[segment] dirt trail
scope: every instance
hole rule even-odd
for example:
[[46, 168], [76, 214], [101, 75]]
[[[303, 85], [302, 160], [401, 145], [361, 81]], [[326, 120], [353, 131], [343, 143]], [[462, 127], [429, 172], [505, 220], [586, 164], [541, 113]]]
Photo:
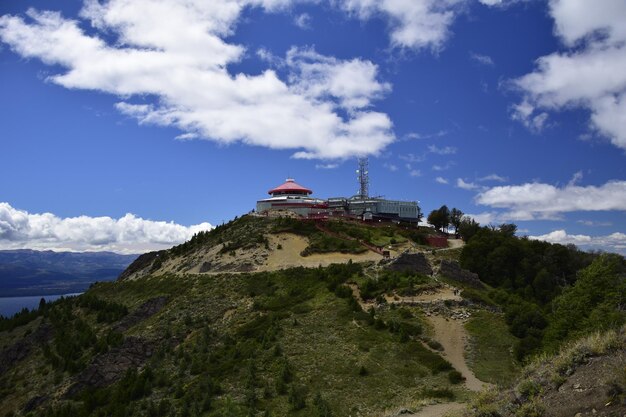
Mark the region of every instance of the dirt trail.
[[[427, 318], [433, 327], [434, 333], [434, 339], [440, 343], [444, 348], [443, 355], [453, 366], [457, 370], [466, 378], [465, 384], [468, 389], [474, 391], [479, 391], [487, 385], [477, 378], [469, 368], [464, 357], [467, 339], [467, 334], [463, 325], [463, 321], [436, 315], [429, 315]], [[396, 295], [385, 295], [388, 304], [422, 304], [427, 305], [434, 302], [449, 300], [463, 300], [452, 287], [445, 286], [433, 291], [428, 292], [412, 297], [400, 297]], [[356, 284], [348, 284], [352, 291], [353, 295], [359, 303], [364, 311], [367, 311], [376, 304], [372, 301], [365, 301], [361, 298], [360, 290]]]
[[425, 407], [411, 416], [416, 417], [437, 417], [446, 416], [450, 413], [463, 410], [467, 405], [463, 403], [450, 402], [452, 403], [447, 403], [437, 404]]
[[452, 319], [439, 316], [431, 316], [427, 318], [433, 326], [434, 330], [434, 339], [441, 343], [444, 349], [443, 355], [466, 379], [465, 384], [468, 389], [474, 391], [478, 391], [485, 387], [485, 383], [476, 378], [472, 371], [468, 367], [464, 356], [467, 337], [466, 331], [462, 321]]

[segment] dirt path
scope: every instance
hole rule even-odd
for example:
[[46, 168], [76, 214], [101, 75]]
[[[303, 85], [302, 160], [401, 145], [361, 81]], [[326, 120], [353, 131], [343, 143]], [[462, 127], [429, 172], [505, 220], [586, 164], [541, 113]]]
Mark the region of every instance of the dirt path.
[[448, 239], [448, 243], [449, 245], [448, 249], [454, 249], [459, 248], [464, 246], [464, 241], [461, 239]]
[[472, 371], [468, 367], [464, 356], [467, 338], [467, 334], [462, 321], [447, 318], [440, 316], [431, 316], [427, 318], [433, 326], [434, 330], [434, 339], [441, 343], [444, 349], [443, 355], [466, 379], [465, 384], [468, 389], [474, 391], [478, 391], [485, 387], [486, 384], [476, 378]]
[[[435, 315], [431, 315], [426, 317], [433, 327], [434, 333], [434, 339], [440, 343], [444, 349], [442, 354], [453, 366], [457, 370], [466, 378], [465, 384], [468, 389], [474, 391], [479, 391], [487, 385], [475, 377], [475, 376], [468, 366], [465, 359], [465, 353], [467, 341], [467, 334], [462, 321]], [[427, 305], [434, 302], [446, 300], [462, 300], [462, 297], [456, 294], [455, 290], [447, 285], [434, 291], [427, 292], [413, 297], [404, 297], [385, 295], [388, 304], [423, 304]], [[359, 303], [365, 312], [375, 305], [373, 301], [364, 301], [361, 297], [359, 287], [355, 284], [348, 284], [352, 291], [353, 295]]]
[[425, 407], [416, 413], [411, 415], [415, 417], [439, 417], [448, 415], [450, 413], [463, 410], [467, 405], [463, 403], [450, 402], [452, 403], [447, 403], [437, 404]]

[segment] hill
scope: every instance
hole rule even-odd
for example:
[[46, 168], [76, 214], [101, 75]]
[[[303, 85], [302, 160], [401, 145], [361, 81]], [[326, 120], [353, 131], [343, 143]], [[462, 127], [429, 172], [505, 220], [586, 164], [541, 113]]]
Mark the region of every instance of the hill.
[[[38, 310], [0, 321], [0, 415], [87, 416], [362, 416], [439, 415], [462, 410], [468, 401], [479, 401], [489, 395], [476, 393], [496, 386], [501, 393], [520, 375], [526, 336], [516, 336], [521, 330], [535, 336], [534, 350], [554, 348], [561, 341], [586, 335], [595, 316], [620, 304], [623, 260], [599, 255], [580, 263], [570, 288], [549, 288], [551, 297], [547, 305], [530, 292], [501, 284], [493, 273], [486, 284], [482, 276], [463, 268], [471, 252], [497, 250], [483, 243], [494, 239], [506, 243], [511, 230], [478, 233], [464, 246], [436, 249], [425, 245], [430, 229], [405, 228], [398, 225], [369, 225], [349, 221], [309, 222], [296, 219], [244, 216], [168, 250], [142, 255], [133, 262], [116, 282], [97, 283], [82, 296], [41, 305]], [[561, 311], [565, 321], [575, 313], [566, 306], [576, 302], [600, 276], [616, 291], [598, 291], [588, 299], [581, 326], [567, 326], [550, 316], [550, 311]], [[496, 262], [494, 257], [482, 256], [483, 262], [471, 264], [469, 269]], [[532, 321], [538, 316], [546, 320], [546, 325]], [[611, 322], [617, 324], [623, 315], [616, 314]], [[381, 248], [389, 251], [389, 258], [383, 256]], [[531, 329], [541, 324], [541, 334]]]
[[61, 294], [84, 291], [92, 283], [98, 281], [110, 281], [116, 279], [138, 255], [122, 255], [110, 252], [63, 252], [24, 250], [8, 250], [0, 252], [0, 297], [15, 296]]
[[491, 416], [544, 416], [549, 417], [572, 416], [626, 416], [626, 327], [605, 332], [597, 332], [567, 344], [556, 355], [543, 355], [533, 360], [524, 370], [523, 374], [510, 389], [504, 390], [493, 389], [480, 393], [467, 410], [466, 417]]

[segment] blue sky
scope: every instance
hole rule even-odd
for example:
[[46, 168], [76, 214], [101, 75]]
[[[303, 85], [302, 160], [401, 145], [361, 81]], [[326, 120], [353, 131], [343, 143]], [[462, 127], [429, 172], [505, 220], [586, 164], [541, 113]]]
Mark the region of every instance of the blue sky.
[[418, 200], [425, 214], [445, 203], [473, 216], [483, 224], [515, 222], [522, 234], [562, 243], [575, 243], [584, 248], [626, 252], [626, 4], [621, 0], [585, 1], [407, 0], [293, 1], [289, 0], [193, 1], [110, 0], [106, 1], [38, 1], [2, 2], [0, 14], [0, 248], [138, 251], [170, 246], [200, 230], [251, 210], [268, 189], [293, 176], [320, 198], [356, 193], [356, 156], [370, 156], [371, 193], [396, 199]]

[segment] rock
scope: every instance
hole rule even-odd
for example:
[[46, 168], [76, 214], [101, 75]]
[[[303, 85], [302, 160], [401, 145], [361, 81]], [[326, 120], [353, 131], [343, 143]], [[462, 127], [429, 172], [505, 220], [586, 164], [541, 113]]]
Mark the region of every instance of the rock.
[[461, 268], [457, 262], [443, 259], [441, 263], [439, 274], [444, 276], [452, 280], [467, 284], [472, 286], [476, 288], [482, 288], [484, 287], [482, 283], [479, 279], [478, 275], [472, 272]]
[[162, 296], [151, 299], [147, 301], [135, 310], [123, 318], [111, 329], [118, 332], [123, 332], [159, 312], [168, 302], [168, 297]]
[[406, 271], [418, 273], [424, 275], [432, 275], [433, 271], [423, 253], [403, 253], [391, 263], [385, 267], [385, 269], [402, 272]]
[[137, 368], [143, 365], [153, 354], [155, 342], [142, 339], [138, 337], [127, 337], [120, 347], [112, 349], [109, 352], [96, 356], [89, 366], [76, 376], [75, 382], [68, 390], [64, 396], [70, 397], [80, 392], [85, 388], [92, 387], [98, 388], [107, 386], [121, 379], [127, 370], [131, 368]]
[[26, 413], [32, 411], [48, 400], [48, 396], [35, 396], [28, 401], [23, 408], [23, 412]]
[[44, 322], [39, 325], [35, 331], [0, 352], [0, 375], [1, 375], [17, 363], [28, 356], [33, 348], [46, 342], [52, 337], [53, 331], [52, 327], [47, 323]]

